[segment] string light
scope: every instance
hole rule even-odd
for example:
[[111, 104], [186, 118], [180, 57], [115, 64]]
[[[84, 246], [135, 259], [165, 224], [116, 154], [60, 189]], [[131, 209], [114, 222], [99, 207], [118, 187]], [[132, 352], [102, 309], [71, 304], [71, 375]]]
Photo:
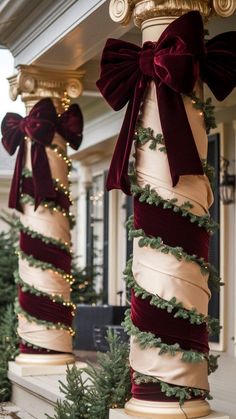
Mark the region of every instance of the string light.
[[66, 90], [65, 90], [63, 94], [63, 96], [61, 100], [62, 105], [65, 111], [67, 111], [70, 105], [71, 101]]

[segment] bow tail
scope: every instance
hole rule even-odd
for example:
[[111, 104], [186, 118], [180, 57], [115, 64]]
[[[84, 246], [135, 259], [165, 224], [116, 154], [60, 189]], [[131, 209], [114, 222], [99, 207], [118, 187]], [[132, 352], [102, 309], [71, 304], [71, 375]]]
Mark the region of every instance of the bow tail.
[[33, 176], [34, 193], [35, 205], [35, 211], [39, 205], [43, 200], [48, 199], [55, 199], [56, 195], [51, 175], [51, 172], [47, 156], [44, 145], [34, 142], [31, 147], [31, 156]]
[[20, 203], [20, 189], [21, 175], [23, 166], [24, 154], [24, 141], [22, 141], [19, 148], [18, 154], [16, 160], [14, 172], [11, 184], [11, 187], [9, 197], [9, 208], [16, 209], [21, 212], [23, 212], [22, 207]]
[[[172, 90], [167, 86], [162, 84], [161, 86], [156, 87], [161, 124], [164, 137], [172, 182], [173, 188], [178, 182], [181, 175], [203, 175], [203, 170], [202, 165], [191, 129], [187, 116], [182, 98], [180, 94]], [[175, 139], [173, 142], [173, 133], [175, 133]]]
[[112, 189], [121, 189], [125, 194], [130, 195], [130, 184], [128, 174], [129, 157], [130, 155], [135, 129], [137, 119], [141, 103], [147, 84], [144, 80], [140, 80], [136, 85], [135, 90], [132, 96], [129, 101], [124, 120], [122, 126], [115, 148], [112, 159], [107, 178], [106, 186], [108, 191]]

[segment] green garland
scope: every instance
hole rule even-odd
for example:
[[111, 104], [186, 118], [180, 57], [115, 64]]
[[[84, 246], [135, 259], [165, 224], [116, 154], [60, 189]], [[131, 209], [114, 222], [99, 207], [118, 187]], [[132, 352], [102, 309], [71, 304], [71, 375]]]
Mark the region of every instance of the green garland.
[[134, 138], [135, 143], [138, 144], [144, 145], [148, 142], [150, 141], [149, 149], [154, 150], [156, 150], [158, 144], [159, 145], [162, 146], [157, 149], [160, 151], [166, 153], [166, 149], [163, 135], [158, 133], [155, 137], [153, 129], [149, 128], [143, 128], [142, 126], [138, 126], [136, 129], [135, 133]]
[[160, 348], [159, 355], [165, 354], [169, 354], [170, 356], [174, 356], [178, 353], [181, 353], [181, 359], [183, 362], [194, 363], [198, 363], [207, 360], [208, 364], [208, 370], [209, 374], [215, 371], [218, 367], [217, 362], [218, 356], [213, 355], [209, 356], [208, 354], [191, 350], [186, 350], [182, 349], [178, 343], [170, 345], [162, 342], [161, 338], [157, 338], [153, 333], [140, 331], [139, 328], [134, 325], [131, 318], [131, 312], [129, 308], [125, 314], [125, 318], [122, 324], [126, 332], [129, 336], [133, 336], [138, 343], [141, 349], [150, 348]]
[[203, 170], [209, 181], [212, 189], [214, 188], [215, 178], [215, 168], [209, 164], [208, 163], [206, 159], [201, 159], [202, 165], [203, 166]]
[[[45, 206], [43, 207], [47, 208], [53, 213], [55, 207], [55, 211], [61, 212], [64, 216], [68, 219], [71, 230], [75, 225], [76, 224], [74, 215], [70, 212], [66, 211], [59, 205], [58, 205], [53, 201], [41, 201], [40, 205]], [[27, 194], [22, 193], [20, 198], [20, 202], [23, 204], [27, 204], [34, 205], [35, 203], [34, 198]]]
[[134, 172], [129, 173], [131, 183], [131, 192], [135, 197], [138, 196], [140, 202], [145, 202], [151, 205], [155, 205], [157, 206], [161, 204], [163, 207], [163, 209], [172, 209], [176, 213], [180, 213], [184, 217], [188, 217], [192, 223], [197, 223], [198, 226], [206, 229], [209, 233], [213, 233], [220, 226], [208, 215], [198, 216], [189, 211], [194, 206], [188, 201], [184, 202], [182, 205], [178, 205], [178, 201], [177, 198], [169, 199], [164, 199], [148, 184], [143, 188], [138, 185], [136, 181], [136, 176]]
[[43, 262], [35, 258], [31, 255], [28, 255], [19, 248], [17, 250], [18, 255], [29, 263], [29, 266], [33, 266], [33, 267], [42, 269], [43, 271], [47, 270], [51, 270], [61, 275], [65, 280], [71, 284], [74, 282], [73, 276], [69, 274], [68, 274], [63, 270], [59, 268], [57, 268], [53, 265], [52, 264], [47, 262]]
[[174, 397], [178, 399], [180, 406], [183, 406], [184, 402], [192, 399], [192, 397], [202, 397], [212, 401], [212, 397], [209, 392], [210, 391], [189, 387], [183, 387], [171, 385], [167, 383], [162, 381], [155, 377], [145, 375], [138, 372], [134, 372], [134, 380], [137, 385], [144, 384], [152, 383], [156, 383], [160, 384], [161, 391], [168, 397]]
[[136, 297], [140, 297], [144, 299], [150, 298], [149, 304], [154, 306], [160, 309], [165, 310], [169, 313], [172, 313], [174, 310], [174, 318], [188, 319], [191, 324], [195, 324], [199, 325], [203, 323], [207, 324], [208, 331], [210, 335], [218, 334], [221, 328], [219, 324], [219, 320], [210, 316], [205, 316], [197, 312], [195, 308], [188, 310], [184, 308], [182, 302], [178, 302], [175, 296], [171, 300], [167, 301], [155, 294], [155, 295], [148, 292], [138, 285], [135, 280], [133, 275], [132, 268], [132, 259], [129, 259], [126, 268], [124, 272], [126, 284], [128, 289], [133, 289]]
[[210, 97], [205, 100], [207, 101], [202, 101], [198, 96], [197, 98], [196, 92], [193, 92], [187, 96], [191, 99], [194, 108], [201, 111], [203, 115], [205, 123], [206, 133], [209, 134], [209, 133], [212, 128], [216, 128], [216, 122], [214, 112], [214, 108], [215, 108], [212, 104], [212, 100]]
[[64, 324], [60, 322], [55, 323], [44, 320], [42, 320], [30, 315], [20, 307], [20, 306], [17, 300], [15, 304], [15, 310], [16, 314], [22, 314], [29, 322], [33, 322], [37, 324], [46, 326], [46, 329], [62, 329], [67, 331], [71, 334], [74, 334], [74, 330], [71, 327]]
[[29, 227], [24, 226], [24, 225], [19, 219], [15, 221], [15, 225], [18, 230], [30, 236], [30, 237], [39, 239], [46, 244], [51, 244], [57, 246], [59, 249], [67, 251], [69, 253], [71, 253], [70, 249], [71, 245], [71, 243], [66, 244], [60, 240], [55, 239], [51, 237], [45, 236], [44, 235], [33, 230]]
[[220, 285], [223, 285], [219, 276], [215, 268], [210, 264], [206, 262], [204, 258], [199, 258], [195, 255], [190, 255], [184, 252], [183, 248], [179, 247], [174, 247], [164, 244], [161, 237], [148, 237], [142, 229], [138, 229], [138, 230], [133, 227], [133, 216], [131, 215], [128, 219], [127, 224], [129, 231], [129, 239], [137, 238], [141, 237], [138, 242], [139, 246], [142, 247], [149, 246], [153, 249], [159, 250], [161, 252], [165, 254], [170, 254], [174, 256], [178, 261], [184, 260], [187, 262], [194, 262], [198, 264], [200, 268], [202, 275], [209, 275], [209, 280], [214, 288], [218, 289]]
[[14, 276], [16, 284], [20, 285], [22, 293], [23, 292], [28, 292], [32, 294], [37, 296], [41, 296], [49, 298], [51, 301], [55, 302], [60, 303], [67, 306], [72, 308], [74, 311], [76, 307], [71, 301], [67, 301], [63, 299], [60, 295], [54, 294], [49, 294], [38, 289], [31, 285], [30, 285], [23, 281], [18, 272], [17, 270], [15, 273], [14, 271]]

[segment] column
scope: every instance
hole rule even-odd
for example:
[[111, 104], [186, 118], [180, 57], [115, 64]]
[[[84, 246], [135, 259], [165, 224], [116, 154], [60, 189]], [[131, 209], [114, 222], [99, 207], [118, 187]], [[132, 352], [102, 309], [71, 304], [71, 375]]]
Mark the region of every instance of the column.
[[[210, 295], [208, 284], [210, 270], [206, 267], [208, 254], [198, 242], [200, 235], [207, 237], [213, 227], [208, 212], [213, 200], [210, 184], [206, 175], [192, 175], [182, 176], [176, 187], [172, 185], [158, 108], [155, 85], [151, 82], [145, 94], [135, 135], [135, 154], [134, 175], [131, 181], [131, 190], [134, 196], [134, 219], [130, 224], [130, 233], [133, 238], [133, 257], [126, 270], [127, 283], [131, 290], [131, 314], [125, 318], [126, 329], [131, 336], [130, 357], [132, 380], [132, 398], [126, 403], [125, 410], [129, 416], [152, 418], [194, 418], [208, 416], [211, 408], [205, 399], [209, 392], [208, 371], [214, 371], [208, 347], [207, 338], [209, 327], [207, 314]], [[127, 24], [133, 14], [134, 24], [141, 29], [143, 42], [156, 41], [171, 22], [178, 17], [193, 10], [198, 10], [205, 20], [214, 12], [225, 17], [231, 15], [236, 9], [235, 2], [200, 0], [185, 1], [119, 0], [110, 0], [110, 16], [116, 22]], [[195, 85], [193, 97], [183, 96], [183, 102], [199, 155], [204, 167], [207, 156], [207, 136], [203, 112], [195, 107], [196, 103], [202, 100], [202, 87], [200, 81]]]
[[[72, 324], [75, 308], [70, 299], [70, 286], [73, 281], [71, 273], [71, 236], [70, 231], [75, 221], [70, 210], [71, 201], [69, 177], [72, 163], [67, 154], [68, 139], [56, 130], [52, 142], [45, 147], [55, 192], [55, 198], [43, 200], [35, 211], [34, 182], [32, 175], [32, 167], [34, 163], [31, 158], [32, 140], [31, 136], [25, 136], [24, 161], [21, 177], [20, 196], [22, 211], [19, 223], [20, 238], [19, 251], [19, 269], [16, 275], [16, 281], [18, 285], [18, 332], [20, 340], [20, 355], [16, 358], [16, 362], [22, 364], [60, 365], [74, 362], [74, 357], [72, 349], [72, 337], [74, 333]], [[84, 73], [77, 71], [46, 69], [35, 66], [21, 65], [18, 69], [18, 73], [9, 78], [10, 90], [10, 96], [14, 101], [19, 94], [25, 105], [27, 115], [40, 100], [46, 98], [51, 98], [57, 120], [68, 110], [71, 98], [77, 98], [82, 92], [81, 78]]]

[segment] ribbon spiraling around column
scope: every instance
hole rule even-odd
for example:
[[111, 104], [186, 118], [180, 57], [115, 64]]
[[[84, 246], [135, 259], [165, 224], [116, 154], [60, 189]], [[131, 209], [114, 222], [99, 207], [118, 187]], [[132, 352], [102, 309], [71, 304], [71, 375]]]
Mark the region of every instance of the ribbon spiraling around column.
[[49, 353], [72, 352], [72, 321], [75, 307], [70, 300], [70, 285], [73, 281], [71, 273], [71, 247], [70, 230], [74, 222], [70, 207], [72, 202], [70, 194], [68, 177], [71, 167], [71, 162], [66, 153], [66, 143], [77, 150], [82, 140], [83, 120], [82, 114], [78, 105], [73, 105], [59, 117], [51, 99], [47, 98], [37, 103], [26, 118], [13, 113], [7, 113], [2, 123], [3, 145], [11, 156], [19, 146], [14, 175], [12, 181], [9, 202], [9, 206], [22, 211], [18, 226], [20, 232], [19, 255], [19, 270], [15, 275], [18, 286], [18, 302], [16, 307], [19, 321], [18, 332], [21, 339], [20, 348], [20, 353]]
[[[236, 85], [236, 31], [222, 34], [205, 43], [202, 20], [199, 12], [190, 12], [177, 19], [168, 26], [157, 42], [145, 42], [142, 48], [120, 40], [108, 40], [104, 49], [101, 62], [101, 75], [97, 85], [104, 97], [116, 111], [128, 104], [125, 117], [112, 159], [107, 181], [107, 189], [117, 188], [134, 195], [134, 217], [129, 221], [130, 236], [134, 241], [133, 258], [129, 261], [125, 272], [128, 286], [131, 290], [131, 309], [127, 314], [124, 325], [131, 338], [130, 361], [132, 372], [132, 393], [134, 398], [152, 401], [174, 401], [179, 400], [181, 404], [186, 400], [209, 397], [208, 374], [217, 369], [217, 359], [209, 354], [208, 333], [219, 333], [219, 323], [208, 315], [208, 304], [211, 294], [207, 282], [219, 286], [220, 280], [217, 273], [208, 261], [209, 237], [215, 226], [209, 215], [209, 208], [213, 201], [212, 193], [209, 180], [205, 174], [207, 153], [207, 131], [211, 123], [204, 124], [204, 112], [199, 112], [194, 106], [201, 101], [193, 90], [200, 94], [199, 81], [205, 81], [218, 100], [223, 100]], [[133, 140], [135, 140], [135, 166], [132, 176], [128, 175], [129, 157]], [[204, 108], [213, 112], [208, 100]]]

